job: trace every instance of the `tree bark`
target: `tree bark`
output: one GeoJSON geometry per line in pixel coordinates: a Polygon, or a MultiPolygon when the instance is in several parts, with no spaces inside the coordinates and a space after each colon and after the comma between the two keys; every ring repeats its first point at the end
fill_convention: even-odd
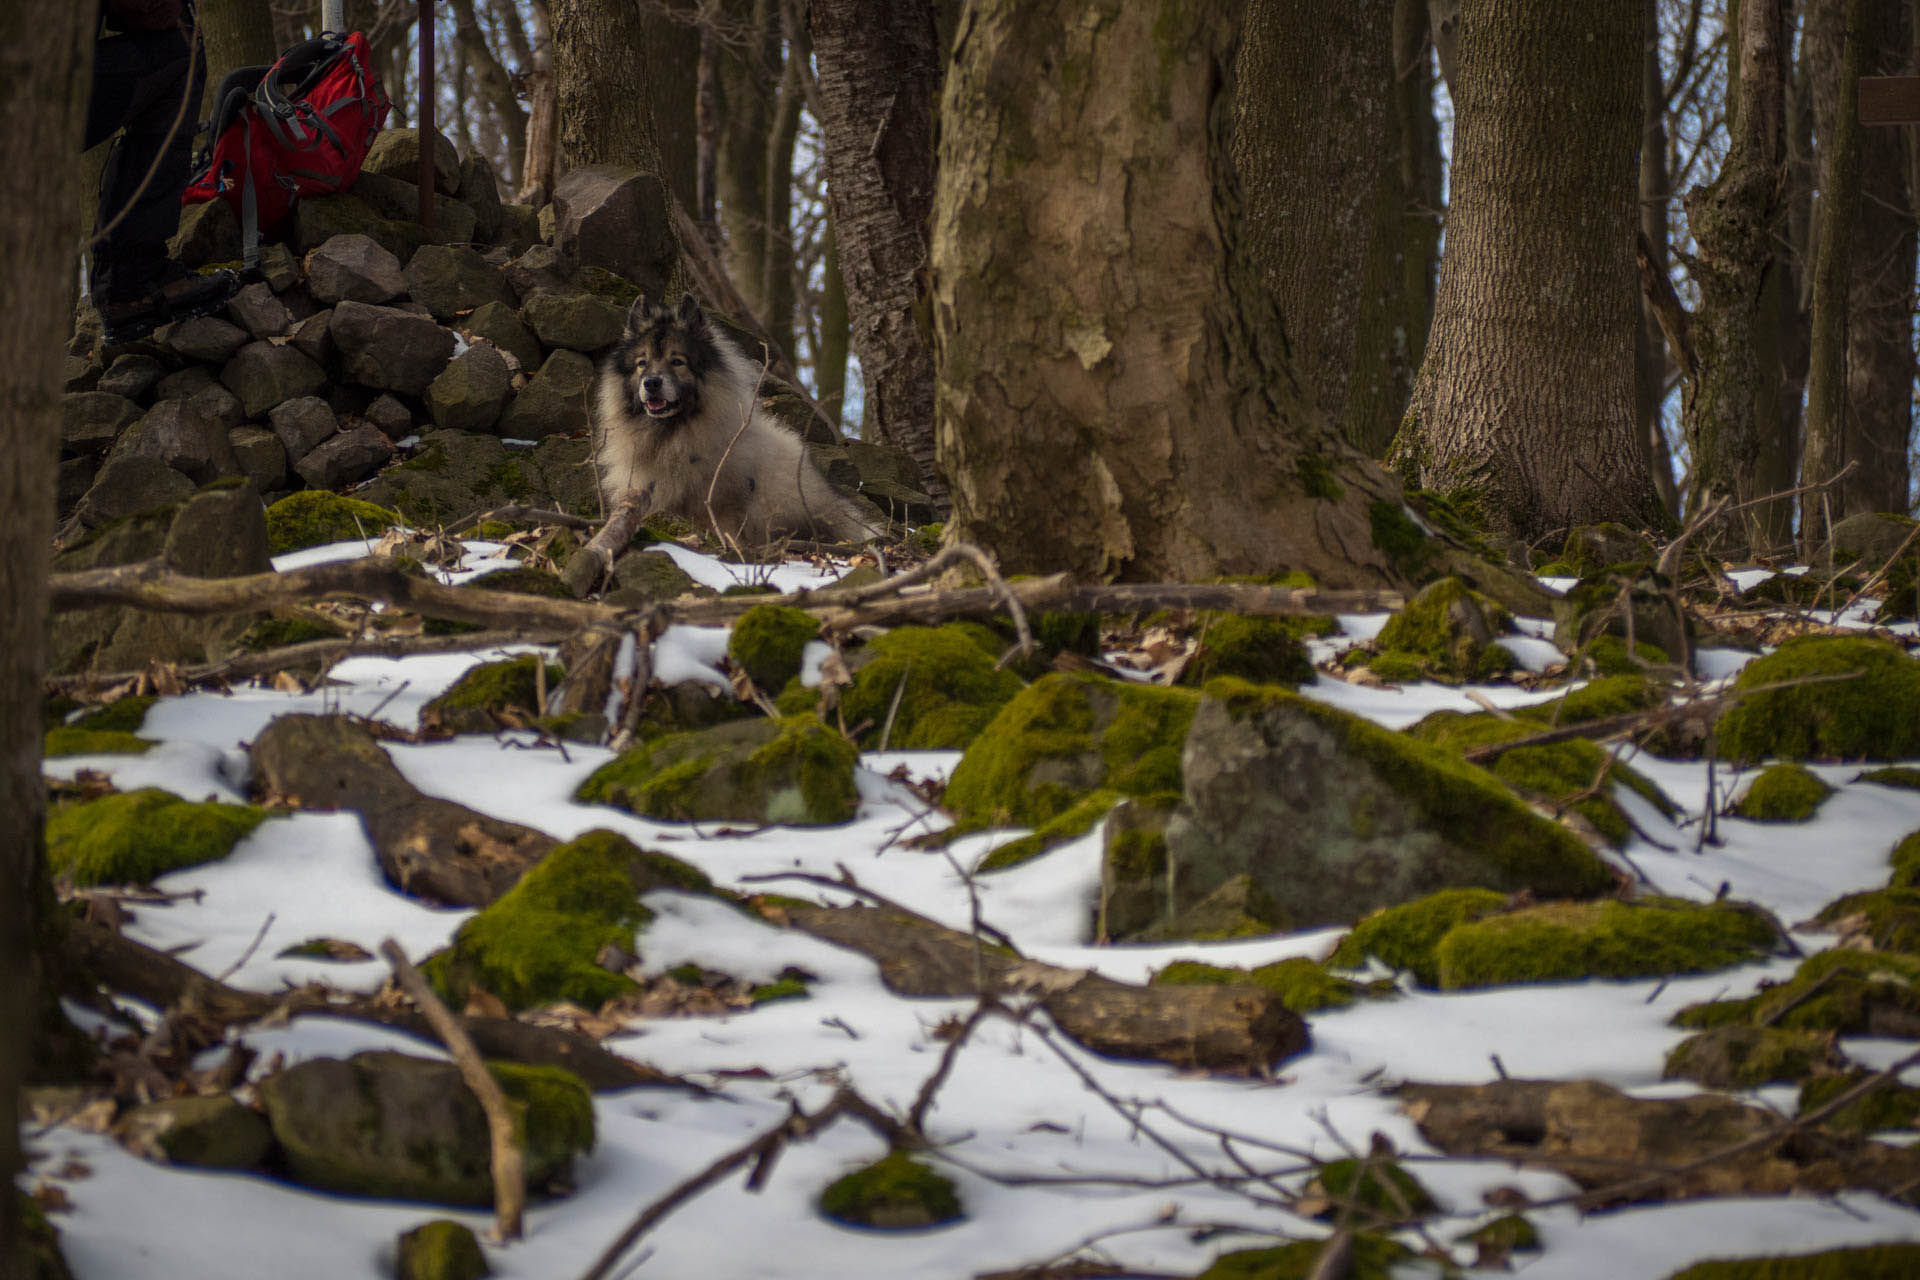
{"type": "Polygon", "coordinates": [[[769,319],[764,289],[769,229],[766,218],[768,173],[767,160],[782,64],[782,42],[775,0],[719,0],[720,48],[715,77],[721,126],[717,142],[716,193],[725,241],[725,261],[729,275],[763,328],[769,319]]]}
{"type": "MultiPolygon", "coordinates": [[[[1369,428],[1363,441],[1355,441],[1367,456],[1383,457],[1409,400],[1415,375],[1423,362],[1432,322],[1446,200],[1446,175],[1435,102],[1437,78],[1427,3],[1422,0],[1396,0],[1394,12],[1393,63],[1396,78],[1395,113],[1400,169],[1400,194],[1404,200],[1398,237],[1385,242],[1396,251],[1401,278],[1396,300],[1382,321],[1405,338],[1395,348],[1398,360],[1389,366],[1393,376],[1381,384],[1392,422],[1369,428]]],[[[1381,423],[1376,413],[1365,420],[1381,423]]]]}
{"type": "Polygon", "coordinates": [[[0,189],[0,380],[0,581],[0,773],[0,1191],[0,1280],[24,1280],[28,1267],[12,1190],[22,1159],[17,1107],[20,1086],[33,1064],[53,998],[45,983],[47,935],[55,920],[44,858],[41,707],[46,638],[46,593],[54,515],[56,452],[61,420],[61,368],[80,225],[79,189],[71,180],[80,146],[89,83],[94,6],[55,0],[21,0],[0,9],[0,161],[10,177],[0,189]]]}
{"type": "Polygon", "coordinates": [[[1595,520],[1657,525],[1663,518],[1635,430],[1633,352],[1637,315],[1634,249],[1643,0],[1606,0],[1572,9],[1540,0],[1462,0],[1454,92],[1456,116],[1447,239],[1427,353],[1393,455],[1403,474],[1430,488],[1471,497],[1495,528],[1528,541],[1595,520]]]}
{"type": "Polygon", "coordinates": [[[1069,571],[1088,578],[1188,578],[1301,569],[1330,584],[1392,580],[1391,529],[1403,521],[1398,485],[1303,408],[1286,363],[1280,316],[1241,249],[1240,201],[1231,158],[1231,74],[1241,10],[1229,0],[1095,0],[1055,6],[979,0],[964,11],[943,99],[931,252],[940,459],[952,483],[958,535],[991,551],[1005,572],[1069,571]]]}
{"type": "MultiPolygon", "coordinates": [[[[1659,0],[1647,0],[1642,60],[1642,103],[1643,121],[1639,168],[1640,232],[1649,247],[1652,268],[1665,278],[1670,270],[1670,229],[1667,203],[1672,193],[1668,167],[1667,98],[1657,19],[1659,0]]],[[[1678,515],[1679,501],[1671,454],[1662,422],[1662,408],[1666,400],[1671,363],[1667,352],[1659,319],[1651,301],[1643,297],[1635,348],[1635,413],[1638,435],[1644,444],[1650,473],[1664,511],[1678,515]]]]}
{"type": "Polygon", "coordinates": [[[847,373],[851,330],[848,297],[838,255],[838,237],[829,211],[825,227],[822,271],[823,283],[819,313],[819,341],[815,356],[815,378],[818,402],[837,426],[844,422],[847,373]]]}
{"type": "Polygon", "coordinates": [[[274,61],[280,51],[274,32],[271,5],[255,0],[199,0],[196,6],[197,23],[203,43],[206,74],[198,119],[207,119],[214,104],[210,98],[227,74],[239,67],[268,65],[274,61]]]}
{"type": "MultiPolygon", "coordinates": [[[[1777,362],[1777,300],[1768,295],[1769,276],[1781,269],[1774,247],[1782,205],[1781,169],[1785,158],[1784,87],[1785,27],[1780,0],[1742,0],[1736,22],[1729,22],[1730,145],[1717,178],[1689,192],[1684,202],[1698,251],[1689,269],[1701,297],[1692,328],[1699,367],[1684,396],[1683,423],[1692,458],[1693,480],[1686,499],[1690,515],[1715,496],[1728,495],[1743,502],[1772,491],[1766,457],[1777,444],[1779,367],[1765,358],[1770,345],[1777,362]]],[[[1730,526],[1716,531],[1723,552],[1764,553],[1773,549],[1781,530],[1775,503],[1746,508],[1730,526]]]]}
{"type": "Polygon", "coordinates": [[[884,0],[813,0],[810,24],[818,76],[817,107],[824,138],[828,193],[836,251],[850,320],[852,345],[866,383],[862,435],[902,449],[914,458],[922,487],[944,510],[949,489],[939,469],[934,434],[934,356],[922,289],[928,262],[928,226],[934,195],[934,112],[941,81],[941,56],[933,3],[889,3],[884,0]]]}
{"type": "Polygon", "coordinates": [[[692,28],[628,0],[556,0],[552,7],[554,65],[558,81],[559,145],[563,166],[618,165],[635,167],[659,180],[666,191],[690,207],[696,198],[694,110],[695,37],[692,28]]]}
{"type": "Polygon", "coordinates": [[[796,303],[795,268],[796,258],[793,229],[793,164],[802,106],[801,59],[805,56],[790,45],[779,77],[767,139],[765,193],[762,219],[766,230],[759,291],[768,332],[778,348],[790,354],[798,351],[794,340],[796,303]]]}

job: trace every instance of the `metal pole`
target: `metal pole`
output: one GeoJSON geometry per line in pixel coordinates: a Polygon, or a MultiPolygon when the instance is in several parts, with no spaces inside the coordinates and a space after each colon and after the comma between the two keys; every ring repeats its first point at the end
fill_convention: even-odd
{"type": "Polygon", "coordinates": [[[321,9],[321,31],[343,34],[345,29],[344,5],[346,0],[322,0],[321,9]]]}
{"type": "Polygon", "coordinates": [[[435,160],[434,76],[434,29],[433,0],[418,0],[419,27],[418,31],[419,65],[418,69],[419,103],[417,124],[420,153],[419,188],[419,219],[421,227],[430,234],[434,230],[435,160]]]}

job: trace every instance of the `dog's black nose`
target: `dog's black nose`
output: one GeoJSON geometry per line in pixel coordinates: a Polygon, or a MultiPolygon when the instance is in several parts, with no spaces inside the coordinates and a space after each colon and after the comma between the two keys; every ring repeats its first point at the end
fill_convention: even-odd
{"type": "Polygon", "coordinates": [[[642,380],[642,389],[644,394],[651,398],[658,398],[662,390],[663,384],[663,378],[659,375],[649,375],[642,380]]]}

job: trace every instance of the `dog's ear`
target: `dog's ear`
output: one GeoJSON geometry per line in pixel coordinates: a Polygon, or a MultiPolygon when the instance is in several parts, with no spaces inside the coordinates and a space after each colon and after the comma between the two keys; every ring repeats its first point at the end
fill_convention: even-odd
{"type": "Polygon", "coordinates": [[[653,315],[653,308],[644,293],[638,295],[630,308],[626,318],[626,330],[628,334],[637,336],[645,332],[650,328],[653,315]]]}
{"type": "Polygon", "coordinates": [[[683,297],[675,313],[675,321],[690,331],[697,331],[704,327],[705,318],[699,303],[693,295],[689,294],[683,297]]]}

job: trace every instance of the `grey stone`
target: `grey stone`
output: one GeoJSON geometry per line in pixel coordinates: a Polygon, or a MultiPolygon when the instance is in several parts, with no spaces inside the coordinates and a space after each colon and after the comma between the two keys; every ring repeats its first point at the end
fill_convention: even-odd
{"type": "Polygon", "coordinates": [[[1830,544],[1823,546],[1815,557],[1815,562],[1823,567],[1831,563],[1833,570],[1843,571],[1855,564],[1854,572],[1862,577],[1882,570],[1913,534],[1915,522],[1907,517],[1890,513],[1870,512],[1846,517],[1834,525],[1830,544]]]}
{"type": "Polygon", "coordinates": [[[228,316],[256,339],[260,340],[283,336],[293,328],[293,318],[288,308],[264,282],[256,282],[241,289],[228,303],[228,316]]]}
{"type": "Polygon", "coordinates": [[[150,410],[121,436],[113,450],[115,456],[145,456],[157,458],[200,485],[239,471],[224,426],[195,409],[189,401],[163,401],[150,410]]]}
{"type": "Polygon", "coordinates": [[[316,393],[325,383],[325,374],[317,363],[291,347],[257,340],[241,350],[223,369],[222,381],[240,400],[246,417],[255,419],[286,400],[316,393]]]}
{"type": "Polygon", "coordinates": [[[561,269],[557,251],[549,245],[536,244],[504,266],[502,273],[522,305],[534,296],[547,292],[577,293],[582,291],[569,280],[561,269]]]}
{"type": "Polygon", "coordinates": [[[872,504],[880,513],[893,522],[913,526],[925,525],[940,520],[940,512],[931,498],[917,488],[889,480],[860,480],[856,490],[858,497],[872,504]]]}
{"type": "Polygon", "coordinates": [[[63,358],[63,390],[68,393],[94,390],[104,370],[97,362],[81,355],[69,354],[63,358]]]}
{"type": "Polygon", "coordinates": [[[128,353],[116,357],[97,383],[96,390],[126,397],[133,400],[140,400],[157,385],[164,375],[164,369],[157,360],[144,354],[128,353]]]}
{"type": "Polygon", "coordinates": [[[620,339],[624,327],[625,312],[618,306],[588,294],[567,294],[550,292],[533,295],[524,305],[522,315],[541,343],[550,348],[563,348],[586,353],[599,352],[620,339]]]}
{"type": "Polygon", "coordinates": [[[488,342],[473,344],[466,352],[452,360],[429,387],[426,399],[434,421],[439,427],[465,431],[489,430],[497,421],[511,394],[511,374],[505,357],[488,342]]]}
{"type": "Polygon", "coordinates": [[[276,294],[284,294],[301,281],[301,269],[290,248],[283,243],[270,242],[260,246],[259,269],[264,280],[276,294]]]}
{"type": "Polygon", "coordinates": [[[298,324],[289,340],[289,345],[317,363],[324,366],[332,357],[333,349],[330,333],[332,310],[328,309],[319,312],[298,324]]]}
{"type": "Polygon", "coordinates": [[[477,153],[462,161],[460,187],[461,200],[475,215],[474,239],[489,244],[498,243],[503,220],[497,177],[489,159],[477,153]]]}
{"type": "Polygon", "coordinates": [[[76,507],[76,513],[85,525],[95,527],[176,501],[192,493],[194,486],[184,475],[156,457],[148,455],[122,455],[108,458],[100,467],[92,485],[76,507]]]}
{"type": "Polygon", "coordinates": [[[403,220],[382,217],[365,201],[350,193],[301,199],[294,212],[294,245],[298,254],[305,255],[339,234],[366,234],[403,261],[427,239],[417,225],[403,220]]]}
{"type": "Polygon", "coordinates": [[[179,322],[162,331],[160,337],[162,344],[180,356],[212,363],[225,363],[250,341],[247,332],[239,326],[217,316],[204,316],[179,322]]]}
{"type": "Polygon", "coordinates": [[[337,489],[371,476],[392,457],[392,446],[378,429],[369,424],[338,433],[295,462],[293,468],[311,488],[337,489]]]}
{"type": "Polygon", "coordinates": [[[407,289],[415,301],[427,307],[436,318],[444,320],[492,301],[511,301],[513,294],[503,275],[473,250],[449,245],[426,245],[414,254],[403,273],[407,289]]]}
{"type": "Polygon", "coordinates": [[[492,302],[475,309],[467,319],[464,328],[469,337],[487,340],[513,359],[516,369],[530,375],[538,369],[541,359],[541,350],[538,340],[507,303],[492,302]]]}
{"type": "Polygon", "coordinates": [[[352,234],[334,237],[308,256],[306,263],[309,290],[316,301],[329,306],[343,299],[369,303],[384,303],[398,296],[406,289],[399,260],[367,235],[352,234]]]}
{"type": "Polygon", "coordinates": [[[594,372],[593,363],[584,355],[563,349],[554,351],[503,414],[498,429],[503,436],[534,439],[544,436],[581,430],[588,426],[588,396],[594,372]]]}
{"type": "Polygon", "coordinates": [[[168,254],[172,259],[193,267],[214,263],[238,262],[242,255],[240,228],[232,209],[223,198],[182,207],[176,232],[169,241],[168,254]]]}
{"type": "Polygon", "coordinates": [[[670,285],[679,255],[661,183],[631,168],[618,166],[584,166],[571,169],[556,182],[552,205],[555,227],[554,244],[568,273],[582,266],[599,266],[628,279],[647,295],[658,296],[670,285]]]}
{"type": "Polygon", "coordinates": [[[538,211],[526,204],[506,203],[501,206],[501,218],[498,236],[501,244],[516,249],[524,249],[539,243],[541,237],[538,211]]]}
{"type": "Polygon", "coordinates": [[[125,1145],[139,1155],[165,1163],[198,1168],[245,1170],[259,1166],[273,1145],[272,1133],[264,1117],[225,1094],[210,1096],[189,1096],[156,1101],[134,1108],[119,1120],[114,1129],[125,1145]]]}
{"type": "Polygon", "coordinates": [[[199,365],[192,365],[174,372],[161,379],[155,389],[155,400],[187,399],[211,386],[220,386],[215,371],[199,365]]]}
{"type": "Polygon", "coordinates": [[[541,440],[528,457],[538,468],[552,507],[577,515],[592,517],[599,515],[599,497],[596,473],[591,461],[592,442],[585,437],[569,438],[555,436],[541,440]]]}
{"type": "Polygon", "coordinates": [[[287,449],[273,432],[255,426],[241,425],[229,431],[229,441],[241,474],[246,475],[261,493],[273,493],[285,488],[288,476],[287,449]]]}
{"type": "Polygon", "coordinates": [[[421,451],[410,460],[383,472],[355,496],[397,510],[416,524],[444,523],[509,503],[550,505],[543,470],[526,451],[510,448],[496,435],[434,430],[423,435],[421,451]]]}
{"type": "Polygon", "coordinates": [[[391,439],[398,440],[412,433],[415,425],[412,411],[407,406],[390,394],[383,393],[368,404],[363,415],[391,439]]]}
{"type": "Polygon", "coordinates": [[[274,407],[269,416],[271,431],[284,447],[287,459],[296,464],[315,448],[340,430],[340,424],[326,401],[314,396],[304,396],[274,407]]]}
{"type": "Polygon", "coordinates": [[[417,316],[395,309],[348,301],[338,305],[333,312],[329,330],[336,349],[336,362],[348,380],[373,388],[420,396],[444,368],[456,345],[455,335],[427,317],[417,316]]]}
{"type": "Polygon", "coordinates": [[[63,395],[63,419],[61,433],[61,454],[65,456],[102,453],[127,428],[140,418],[142,410],[128,398],[107,392],[89,391],[63,395]]]}
{"type": "MultiPolygon", "coordinates": [[[[417,128],[389,128],[380,133],[368,151],[362,167],[364,172],[417,182],[420,174],[420,137],[417,128]]],[[[451,142],[436,132],[432,139],[433,160],[436,190],[448,195],[459,195],[461,188],[461,175],[459,157],[451,142]]]]}
{"type": "Polygon", "coordinates": [[[82,456],[61,459],[58,466],[56,486],[56,515],[63,521],[70,514],[94,483],[98,467],[93,457],[82,456]]]}
{"type": "Polygon", "coordinates": [[[216,382],[211,382],[185,399],[190,406],[210,420],[229,430],[243,422],[246,418],[240,399],[224,386],[216,382]]]}
{"type": "Polygon", "coordinates": [[[396,1240],[396,1280],[479,1280],[491,1274],[481,1247],[470,1227],[449,1219],[439,1219],[403,1233],[396,1240]]]}
{"type": "Polygon", "coordinates": [[[401,224],[413,227],[424,243],[467,244],[476,238],[478,218],[474,210],[462,201],[441,194],[434,200],[434,226],[430,232],[420,225],[418,188],[415,182],[390,176],[363,172],[354,189],[378,213],[401,224]]]}

